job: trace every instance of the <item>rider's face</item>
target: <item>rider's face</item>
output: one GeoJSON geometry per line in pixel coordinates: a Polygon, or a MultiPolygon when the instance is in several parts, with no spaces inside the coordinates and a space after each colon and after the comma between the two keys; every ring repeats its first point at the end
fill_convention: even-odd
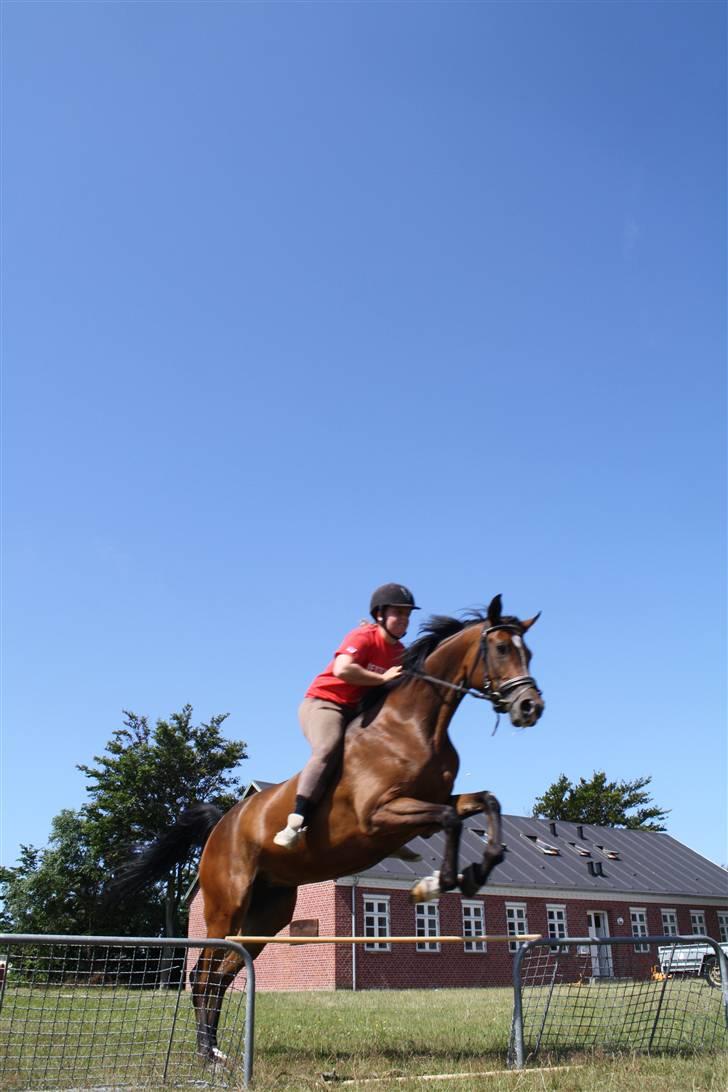
{"type": "Polygon", "coordinates": [[[383,614],[379,616],[379,620],[384,622],[390,635],[400,639],[406,634],[412,610],[408,607],[393,606],[386,608],[383,614]]]}

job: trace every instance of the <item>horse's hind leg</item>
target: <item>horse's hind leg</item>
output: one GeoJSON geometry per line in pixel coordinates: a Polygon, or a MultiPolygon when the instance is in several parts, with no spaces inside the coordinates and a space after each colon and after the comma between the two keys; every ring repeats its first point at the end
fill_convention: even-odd
{"type": "Polygon", "coordinates": [[[462,893],[467,897],[474,895],[485,883],[493,868],[503,860],[501,811],[499,803],[495,796],[489,792],[465,794],[453,797],[452,801],[458,814],[464,818],[476,814],[483,813],[486,817],[488,839],[481,862],[476,862],[466,867],[459,878],[458,885],[462,893]]]}
{"type": "MultiPolygon", "coordinates": [[[[223,1001],[226,992],[243,965],[243,958],[232,950],[223,950],[215,960],[215,949],[204,949],[203,956],[209,952],[213,958],[208,962],[204,985],[196,1005],[198,1028],[198,1051],[207,1058],[223,1060],[224,1056],[218,1047],[217,1034],[223,1001]]],[[[242,910],[236,914],[230,931],[224,923],[227,918],[220,918],[220,926],[225,928],[225,933],[216,930],[216,936],[238,935],[273,936],[291,921],[295,907],[297,895],[297,888],[277,888],[269,886],[259,877],[254,884],[247,911],[243,915],[242,910]]],[[[245,945],[254,960],[265,945],[245,945]]]]}
{"type": "MultiPolygon", "coordinates": [[[[224,992],[243,963],[239,954],[211,946],[202,949],[198,962],[191,976],[192,996],[197,1028],[197,1049],[201,1056],[210,1059],[217,1058],[216,1032],[224,992]]],[[[207,869],[207,875],[201,872],[205,918],[208,938],[222,939],[239,931],[252,895],[254,871],[250,868],[240,870],[232,884],[228,872],[221,877],[218,872],[207,869]]]]}
{"type": "Polygon", "coordinates": [[[230,985],[243,965],[244,960],[236,951],[210,948],[204,949],[198,964],[200,973],[193,985],[193,1002],[195,1006],[197,1022],[198,1054],[210,1060],[225,1061],[225,1055],[219,1050],[217,1042],[217,1032],[224,995],[230,985]]]}
{"type": "MultiPolygon", "coordinates": [[[[198,1054],[210,1060],[223,1058],[217,1047],[217,1030],[224,993],[243,964],[243,958],[234,951],[212,947],[205,947],[191,975],[192,991],[192,1000],[196,1015],[198,1054]]],[[[221,939],[235,931],[229,919],[211,919],[207,935],[221,939]]]]}

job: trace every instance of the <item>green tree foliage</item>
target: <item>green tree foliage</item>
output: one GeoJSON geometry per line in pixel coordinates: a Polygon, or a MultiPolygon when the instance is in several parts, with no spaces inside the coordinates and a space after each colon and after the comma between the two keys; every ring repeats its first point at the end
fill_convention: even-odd
{"type": "Polygon", "coordinates": [[[632,781],[608,781],[605,771],[595,771],[590,781],[580,777],[578,784],[573,784],[563,773],[535,802],[532,813],[536,817],[606,826],[657,831],[665,831],[664,821],[669,813],[653,804],[649,793],[645,791],[651,782],[651,777],[638,778],[632,781]]]}
{"type": "Polygon", "coordinates": [[[10,931],[84,934],[177,935],[184,930],[185,907],[182,900],[195,877],[199,853],[194,853],[155,888],[141,894],[129,905],[118,907],[102,897],[105,884],[132,853],[150,843],[194,803],[207,802],[226,810],[239,798],[240,782],[231,772],[246,756],[246,743],[224,739],[220,730],[227,714],[213,716],[208,723],[193,725],[190,705],[151,726],[146,718],[125,710],[123,726],[113,732],[104,754],[94,757],[94,765],[78,766],[88,780],[89,801],[78,811],[64,810],[54,819],[47,849],[24,847],[16,867],[0,869],[0,897],[4,904],[3,927],[10,931]]]}
{"type": "Polygon", "coordinates": [[[98,895],[104,877],[101,869],[90,852],[84,822],[80,813],[66,808],[54,818],[47,848],[39,850],[31,846],[23,846],[16,867],[0,869],[0,894],[4,903],[3,929],[27,933],[87,933],[93,929],[98,895]]]}

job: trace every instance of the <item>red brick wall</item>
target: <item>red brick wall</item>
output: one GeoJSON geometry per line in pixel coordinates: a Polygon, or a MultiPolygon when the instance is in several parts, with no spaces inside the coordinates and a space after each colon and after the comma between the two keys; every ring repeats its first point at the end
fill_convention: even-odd
{"type": "MultiPolygon", "coordinates": [[[[352,985],[352,963],[355,958],[357,989],[463,987],[511,984],[513,957],[506,943],[490,943],[485,953],[465,952],[460,944],[442,945],[439,952],[417,952],[415,945],[393,945],[390,952],[369,952],[360,944],[353,955],[352,944],[333,945],[268,946],[255,962],[257,987],[262,990],[299,990],[350,989],[352,985]]],[[[606,913],[610,936],[632,936],[630,906],[645,908],[649,935],[662,935],[661,907],[676,909],[679,933],[691,934],[690,909],[703,909],[708,935],[719,939],[717,909],[701,906],[699,899],[687,906],[678,906],[668,898],[661,904],[646,904],[637,898],[629,901],[543,898],[481,894],[475,897],[484,903],[486,933],[503,934],[507,933],[506,902],[526,903],[528,932],[548,935],[547,904],[566,905],[568,936],[588,936],[588,910],[600,910],[606,913]]],[[[351,888],[328,882],[300,887],[294,918],[318,919],[318,935],[351,936],[351,888]]],[[[391,935],[415,935],[415,908],[410,904],[408,891],[378,889],[372,883],[355,887],[356,913],[355,934],[364,934],[363,899],[366,893],[389,895],[391,935]]],[[[440,934],[461,935],[463,930],[460,894],[449,893],[439,898],[440,934]]],[[[205,936],[201,898],[198,894],[191,907],[189,936],[205,936]]],[[[630,957],[645,975],[655,961],[654,955],[630,952],[630,957]]],[[[614,946],[615,955],[624,946],[614,946]]]]}
{"type": "MultiPolygon", "coordinates": [[[[336,988],[335,953],[336,945],[268,945],[255,961],[256,990],[328,990],[336,988]]],[[[337,890],[332,881],[304,886],[299,889],[294,918],[318,919],[320,935],[341,935],[335,914],[335,895],[337,890]]],[[[204,937],[206,932],[202,911],[202,898],[199,892],[191,904],[188,933],[190,937],[204,937]]],[[[244,988],[246,974],[243,970],[233,984],[233,988],[244,988]]],[[[196,949],[187,960],[193,966],[198,954],[196,949]]],[[[288,927],[279,934],[288,935],[288,927]]]]}

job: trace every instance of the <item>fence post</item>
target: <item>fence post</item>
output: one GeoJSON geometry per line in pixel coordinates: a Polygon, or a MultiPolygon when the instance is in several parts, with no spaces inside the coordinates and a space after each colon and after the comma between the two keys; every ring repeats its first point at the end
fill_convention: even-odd
{"type": "Polygon", "coordinates": [[[521,966],[526,950],[531,947],[534,942],[530,942],[518,946],[513,963],[514,1006],[511,1037],[512,1049],[507,1060],[509,1068],[523,1069],[525,1062],[523,1014],[522,1001],[521,966]]]}
{"type": "MultiPolygon", "coordinates": [[[[179,979],[175,1003],[174,1011],[172,1015],[172,1022],[169,1035],[169,1039],[163,1068],[162,1079],[162,1084],[166,1083],[169,1064],[175,1035],[181,995],[186,981],[186,958],[184,958],[182,969],[179,979]]],[[[172,953],[170,968],[174,966],[174,949],[172,949],[172,953]]]]}

